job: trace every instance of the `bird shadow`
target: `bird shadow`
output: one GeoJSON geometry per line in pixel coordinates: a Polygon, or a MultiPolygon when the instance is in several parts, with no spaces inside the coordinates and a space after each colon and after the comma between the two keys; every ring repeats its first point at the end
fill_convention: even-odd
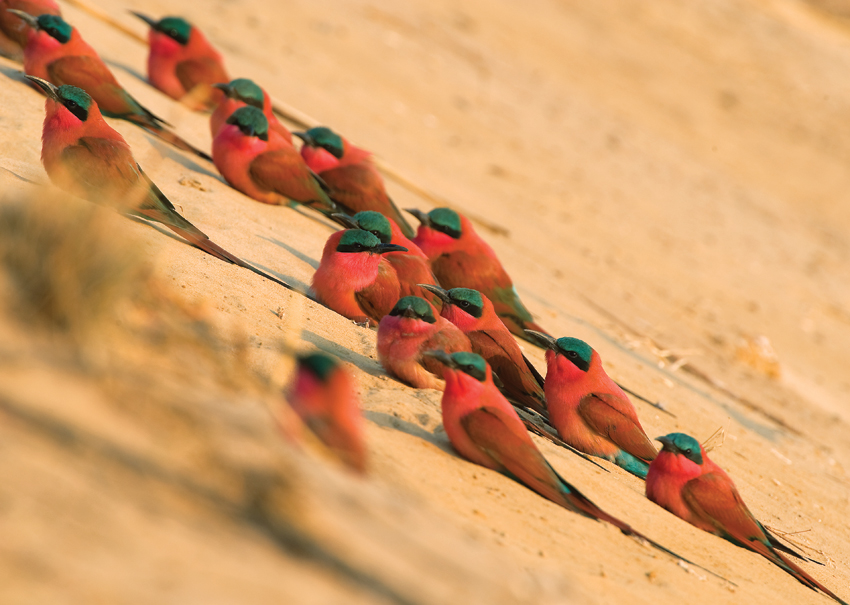
{"type": "Polygon", "coordinates": [[[428,442],[436,446],[447,453],[456,455],[443,431],[438,432],[437,429],[443,425],[440,424],[435,427],[434,431],[430,431],[415,423],[399,418],[392,414],[388,413],[368,410],[363,410],[363,417],[380,426],[397,430],[428,442]]]}
{"type": "Polygon", "coordinates": [[[337,357],[354,365],[364,372],[375,377],[385,377],[386,375],[382,367],[379,362],[367,356],[351,350],[338,343],[327,339],[309,330],[303,329],[299,338],[303,341],[311,344],[323,352],[329,353],[337,357]]]}
{"type": "Polygon", "coordinates": [[[11,61],[10,59],[6,59],[6,61],[0,61],[0,72],[11,80],[22,83],[29,84],[29,81],[24,76],[24,72],[21,68],[23,66],[15,67],[5,64],[7,61],[11,61]]]}
{"type": "Polygon", "coordinates": [[[259,238],[282,248],[303,262],[309,265],[314,269],[318,269],[320,262],[281,241],[275,238],[262,235],[260,235],[259,238]]]}
{"type": "MultiPolygon", "coordinates": [[[[187,169],[195,172],[200,173],[215,179],[222,180],[219,174],[201,166],[182,152],[176,149],[171,145],[160,139],[151,133],[144,131],[145,136],[157,152],[164,158],[170,159],[187,169]]],[[[193,153],[191,157],[197,157],[193,153]]],[[[187,154],[192,153],[187,151],[187,154]]]]}
{"type": "Polygon", "coordinates": [[[0,166],[0,170],[2,170],[8,173],[19,180],[26,183],[39,186],[47,185],[45,183],[29,179],[23,176],[18,174],[11,170],[5,167],[0,166]]]}
{"type": "Polygon", "coordinates": [[[261,264],[246,259],[242,259],[247,263],[283,281],[291,286],[296,291],[301,294],[310,298],[308,293],[309,289],[309,286],[303,282],[292,276],[285,274],[261,264]]]}
{"type": "Polygon", "coordinates": [[[131,76],[147,84],[149,84],[147,77],[143,74],[135,69],[123,63],[117,61],[104,59],[104,62],[109,66],[117,68],[131,76]]]}

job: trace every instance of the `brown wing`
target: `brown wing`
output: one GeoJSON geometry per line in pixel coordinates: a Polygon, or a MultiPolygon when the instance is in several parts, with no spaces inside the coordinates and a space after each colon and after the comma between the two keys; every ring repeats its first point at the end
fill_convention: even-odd
{"type": "Polygon", "coordinates": [[[230,79],[224,70],[220,62],[214,59],[205,57],[196,59],[186,60],[178,63],[175,69],[176,76],[186,91],[189,92],[198,84],[204,84],[211,85],[216,83],[229,82],[230,79]]]}
{"type": "Polygon", "coordinates": [[[270,151],[260,154],[251,162],[250,169],[251,176],[258,186],[277,193],[301,203],[320,202],[330,207],[332,204],[298,152],[293,148],[286,148],[278,150],[270,151]]]}
{"type": "MultiPolygon", "coordinates": [[[[426,340],[420,348],[420,351],[440,350],[450,354],[463,351],[468,352],[472,351],[471,343],[465,334],[450,323],[451,327],[439,331],[426,340]]],[[[432,357],[428,357],[422,356],[420,363],[425,369],[439,377],[442,377],[444,365],[432,357]]]]}
{"type": "Polygon", "coordinates": [[[480,254],[471,254],[464,251],[457,251],[442,255],[432,260],[432,269],[443,288],[448,289],[459,287],[474,289],[480,291],[489,298],[494,287],[504,287],[503,281],[510,285],[510,279],[497,261],[480,254]]]}
{"type": "Polygon", "coordinates": [[[366,316],[377,322],[391,311],[399,298],[399,284],[395,272],[387,262],[381,262],[378,275],[373,283],[355,293],[355,298],[366,316]]]}
{"type": "Polygon", "coordinates": [[[593,393],[583,397],[578,406],[578,412],[584,421],[594,430],[601,435],[605,436],[622,450],[646,462],[653,460],[657,455],[657,451],[641,427],[628,416],[619,410],[620,405],[616,398],[608,394],[602,393],[593,393]]]}
{"type": "Polygon", "coordinates": [[[716,529],[715,533],[748,547],[754,540],[767,546],[768,540],[757,521],[746,506],[736,488],[729,478],[716,473],[707,473],[685,483],[682,492],[683,500],[700,520],[716,529]]]}
{"type": "Polygon", "coordinates": [[[132,205],[129,200],[141,181],[140,173],[128,145],[122,141],[95,137],[81,137],[76,144],[67,147],[62,151],[61,158],[63,165],[74,179],[76,184],[85,190],[87,198],[94,202],[112,206],[124,211],[132,205]]]}
{"type": "Polygon", "coordinates": [[[468,414],[461,419],[461,423],[468,435],[478,448],[502,466],[522,483],[534,491],[552,501],[561,504],[565,503],[561,480],[536,447],[518,417],[514,421],[503,411],[498,408],[488,406],[480,408],[468,414]]]}

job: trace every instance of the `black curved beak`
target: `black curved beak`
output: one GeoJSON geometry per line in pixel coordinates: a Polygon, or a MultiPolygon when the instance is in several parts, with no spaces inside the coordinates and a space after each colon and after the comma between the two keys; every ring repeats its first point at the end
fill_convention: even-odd
{"type": "Polygon", "coordinates": [[[556,340],[552,337],[546,334],[537,331],[525,329],[524,332],[542,347],[547,349],[556,350],[556,340]]]}
{"type": "Polygon", "coordinates": [[[38,21],[36,17],[24,11],[15,9],[5,9],[9,12],[14,14],[27,23],[31,27],[38,31],[39,27],[38,21]]]}
{"type": "Polygon", "coordinates": [[[58,88],[51,83],[35,76],[25,75],[25,77],[36,84],[40,88],[41,88],[48,97],[56,101],[60,101],[58,94],[58,88]]]}
{"type": "Polygon", "coordinates": [[[312,137],[308,133],[299,131],[292,131],[291,134],[297,137],[302,140],[305,145],[312,147],[316,146],[314,141],[312,137]]]}
{"type": "Polygon", "coordinates": [[[404,209],[404,210],[418,219],[422,225],[430,226],[430,218],[428,214],[420,210],[413,208],[415,209],[404,209]]]}
{"type": "Polygon", "coordinates": [[[655,440],[660,442],[665,447],[662,449],[666,449],[669,451],[677,451],[677,449],[674,445],[671,439],[667,436],[659,436],[655,440]]]}
{"type": "Polygon", "coordinates": [[[402,246],[394,244],[386,243],[382,243],[372,249],[374,253],[382,254],[390,252],[399,251],[408,251],[408,249],[402,246]]]}
{"type": "Polygon", "coordinates": [[[450,368],[454,369],[458,369],[457,365],[450,355],[444,351],[440,350],[433,350],[429,351],[426,351],[422,353],[424,356],[431,357],[437,360],[444,365],[450,368]]]}
{"type": "Polygon", "coordinates": [[[152,28],[156,29],[156,25],[157,26],[159,22],[141,13],[134,11],[127,11],[131,14],[142,20],[146,23],[152,28]]]}
{"type": "Polygon", "coordinates": [[[347,229],[359,229],[360,227],[358,223],[350,216],[346,214],[342,213],[333,213],[329,215],[330,218],[347,229]]]}
{"type": "Polygon", "coordinates": [[[420,287],[434,294],[440,298],[444,304],[451,304],[451,300],[447,291],[441,287],[430,284],[416,284],[420,287]]]}
{"type": "Polygon", "coordinates": [[[216,83],[211,86],[220,90],[228,97],[230,97],[232,92],[232,88],[229,83],[216,83]]]}

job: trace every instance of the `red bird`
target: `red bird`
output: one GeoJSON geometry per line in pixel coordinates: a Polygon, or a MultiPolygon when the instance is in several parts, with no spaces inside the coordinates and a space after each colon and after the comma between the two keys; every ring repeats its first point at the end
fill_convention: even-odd
{"type": "Polygon", "coordinates": [[[631,528],[628,524],[603,511],[577,489],[562,478],[549,464],[535,445],[516,412],[495,386],[490,368],[483,358],[473,353],[460,352],[450,355],[442,351],[432,351],[427,353],[444,365],[445,389],[441,404],[444,429],[454,449],[464,458],[476,464],[508,475],[535,492],[566,509],[592,519],[606,521],[624,533],[646,541],[656,548],[682,561],[690,562],[631,528]]]}
{"type": "Polygon", "coordinates": [[[65,85],[58,88],[46,81],[32,76],[25,76],[43,90],[48,97],[45,104],[46,114],[43,128],[41,159],[47,173],[54,184],[70,193],[97,203],[110,206],[124,214],[160,223],[178,234],[194,246],[222,260],[246,268],[263,277],[291,289],[289,285],[253,267],[214,243],[202,232],[178,213],[173,205],[139,167],[123,137],[105,122],[95,101],[82,89],[65,85]]]}
{"type": "Polygon", "coordinates": [[[432,357],[423,354],[434,349],[451,353],[463,351],[471,352],[471,344],[468,337],[457,327],[441,316],[435,316],[433,307],[425,299],[414,296],[405,296],[398,301],[390,312],[380,320],[377,338],[377,349],[379,361],[390,375],[413,387],[443,390],[443,381],[439,378],[443,373],[443,366],[432,357]]]}
{"type": "Polygon", "coordinates": [[[349,229],[332,234],[325,245],[320,265],[313,278],[312,288],[317,301],[347,318],[360,322],[365,321],[374,326],[391,311],[399,296],[400,286],[394,269],[383,255],[387,252],[405,249],[400,246],[383,243],[369,232],[357,229],[349,229]]]}
{"type": "Polygon", "coordinates": [[[30,26],[16,15],[7,10],[14,9],[33,15],[40,15],[44,14],[61,15],[60,6],[53,0],[0,0],[0,55],[6,56],[15,60],[23,60],[23,48],[26,44],[28,31],[30,26]]]}
{"type": "Polygon", "coordinates": [[[546,348],[547,371],[545,391],[550,421],[565,442],[583,452],[609,460],[641,478],[645,478],[649,463],[656,457],[657,451],[643,429],[632,404],[624,392],[604,371],[599,354],[583,341],[567,337],[555,339],[545,334],[528,330],[529,335],[546,348]]]}
{"type": "Polygon", "coordinates": [[[488,298],[478,291],[466,288],[454,288],[448,291],[431,285],[422,285],[428,290],[439,296],[443,302],[441,315],[462,330],[471,341],[474,352],[486,359],[503,384],[503,391],[510,398],[548,418],[547,405],[543,386],[544,380],[531,363],[523,354],[518,344],[494,310],[494,306],[488,298]]]}
{"type": "Polygon", "coordinates": [[[367,451],[363,434],[363,422],[353,378],[345,367],[332,357],[321,353],[314,353],[298,357],[297,367],[286,396],[292,408],[319,439],[350,468],[360,473],[366,473],[367,451]]]}
{"type": "Polygon", "coordinates": [[[180,17],[166,17],[157,21],[137,12],[130,12],[150,25],[149,38],[148,79],[153,86],[172,98],[180,101],[195,110],[212,110],[221,100],[223,93],[213,87],[214,84],[231,81],[223,65],[222,56],[211,44],[199,29],[180,17]]]}
{"type": "Polygon", "coordinates": [[[254,199],[268,204],[288,204],[291,200],[308,205],[326,215],[337,211],[336,205],[329,199],[320,182],[307,166],[295,148],[275,131],[269,129],[269,123],[260,109],[247,105],[234,111],[213,141],[213,161],[220,172],[230,185],[254,199]]]}
{"type": "Polygon", "coordinates": [[[530,313],[521,302],[512,282],[493,250],[474,230],[471,223],[467,218],[448,208],[439,208],[426,213],[413,209],[409,210],[421,223],[414,241],[429,258],[434,274],[444,288],[462,287],[476,289],[491,300],[497,315],[513,334],[524,339],[528,339],[524,329],[531,329],[542,332],[547,332],[535,323],[530,313]]]}
{"type": "Polygon", "coordinates": [[[278,121],[273,111],[270,98],[266,91],[249,79],[240,78],[227,83],[217,83],[212,86],[222,91],[224,95],[210,118],[211,136],[215,137],[235,110],[246,105],[254,106],[262,111],[269,123],[269,129],[281,135],[288,143],[292,144],[292,136],[289,130],[278,121]]]}
{"type": "Polygon", "coordinates": [[[442,300],[431,292],[422,288],[420,284],[439,285],[431,269],[427,258],[413,242],[405,237],[395,222],[376,211],[360,211],[352,217],[342,214],[336,214],[331,217],[347,227],[369,231],[384,243],[391,243],[404,247],[406,251],[391,252],[386,254],[387,259],[396,271],[401,289],[401,296],[414,296],[424,298],[439,310],[442,306],[442,300]]]}
{"type": "Polygon", "coordinates": [[[303,157],[312,170],[319,174],[330,188],[330,196],[350,214],[366,210],[374,210],[393,220],[401,229],[406,237],[414,237],[414,231],[388,195],[382,178],[371,160],[372,153],[355,146],[328,128],[324,127],[317,127],[304,132],[292,133],[304,141],[301,151],[303,157]]]}
{"type": "Polygon", "coordinates": [[[21,11],[9,10],[29,25],[24,53],[24,67],[27,74],[46,80],[57,86],[70,85],[83,89],[93,98],[104,115],[125,120],[141,127],[174,146],[210,160],[210,156],[196,148],[163,126],[164,122],[136,101],[118,82],[112,73],[93,48],[84,41],[77,30],[57,15],[45,14],[36,17],[21,11]]]}
{"type": "Polygon", "coordinates": [[[663,444],[662,450],[651,464],[646,479],[646,495],[652,501],[698,528],[726,539],[733,543],[758,553],[791,575],[807,587],[821,591],[843,605],[847,604],[777,550],[782,550],[797,555],[794,551],[786,548],[768,533],[748,509],[731,479],[721,468],[708,458],[705,451],[696,439],[681,433],[673,433],[656,439],[663,444]]]}

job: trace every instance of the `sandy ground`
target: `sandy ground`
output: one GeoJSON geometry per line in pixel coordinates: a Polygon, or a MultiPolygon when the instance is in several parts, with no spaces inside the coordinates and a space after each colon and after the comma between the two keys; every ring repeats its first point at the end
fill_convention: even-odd
{"type": "MultiPolygon", "coordinates": [[[[99,7],[141,34],[145,29],[126,10],[185,15],[222,49],[232,76],[245,76],[388,161],[410,179],[508,233],[479,228],[500,256],[530,309],[553,334],[583,337],[600,352],[612,377],[670,410],[670,416],[636,399],[634,403],[650,437],[680,430],[703,440],[723,426],[727,438],[710,456],[731,474],[752,511],[767,525],[791,533],[825,565],[804,568],[845,599],[849,598],[850,332],[850,130],[850,3],[765,0],[590,2],[564,0],[306,1],[215,0],[200,7],[188,1],[99,2],[99,7]],[[752,352],[759,337],[768,339],[776,358],[752,352]]],[[[376,361],[375,334],[245,271],[224,264],[155,229],[102,211],[94,214],[153,264],[153,283],[168,294],[154,322],[106,312],[98,326],[70,334],[13,311],[14,282],[4,288],[0,332],[0,597],[2,603],[534,603],[828,602],[762,558],[689,526],[645,499],[642,482],[606,463],[607,473],[545,442],[540,445],[555,468],[604,508],[730,582],[687,568],[605,526],[562,510],[501,475],[473,466],[455,456],[441,428],[438,391],[415,391],[387,378],[376,361]],[[373,469],[369,480],[356,479],[280,438],[271,413],[292,366],[286,348],[325,349],[350,363],[360,383],[373,469]]],[[[309,212],[261,205],[228,188],[212,165],[169,148],[128,124],[115,122],[147,172],[189,219],[227,249],[303,287],[309,284],[332,226],[309,212]]],[[[14,63],[0,59],[0,187],[8,198],[48,195],[39,156],[43,101],[22,82],[14,63]]],[[[206,122],[144,84],[146,48],[92,17],[63,5],[66,17],[104,57],[130,92],[198,146],[211,145],[206,122]]],[[[430,208],[430,203],[391,182],[390,192],[402,207],[430,208]]],[[[543,352],[525,344],[532,362],[544,370],[543,352]]],[[[64,199],[85,214],[88,203],[64,199]]]]}

